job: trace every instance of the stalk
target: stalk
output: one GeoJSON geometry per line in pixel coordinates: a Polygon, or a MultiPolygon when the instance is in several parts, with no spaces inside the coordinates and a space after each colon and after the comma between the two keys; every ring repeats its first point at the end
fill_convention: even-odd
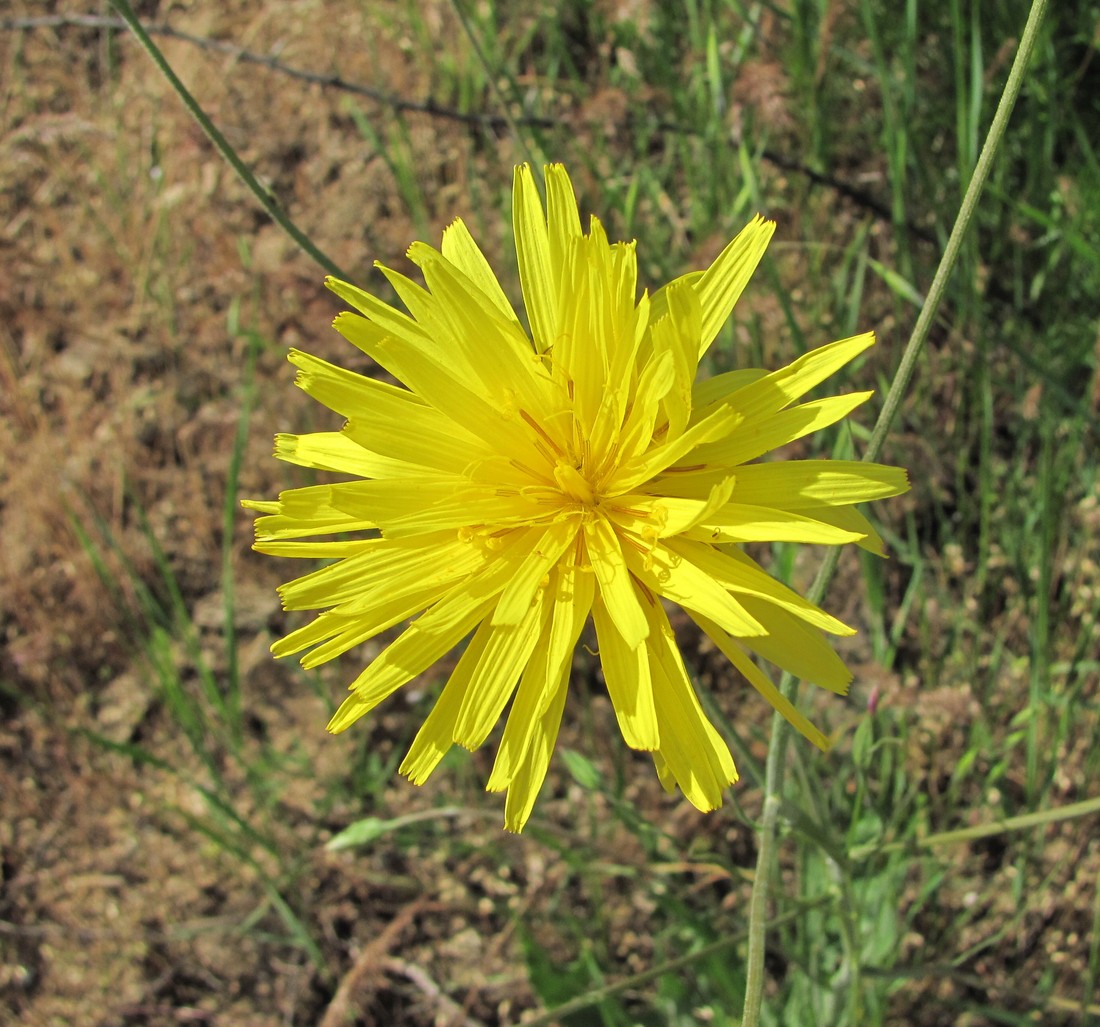
{"type": "MultiPolygon", "coordinates": [[[[1047,5],[1047,0],[1033,0],[1012,67],[941,259],[862,459],[873,462],[880,453],[899,409],[943,297],[1016,102],[1047,5]]],[[[774,714],[765,771],[764,802],[758,849],[758,858],[750,906],[745,998],[742,1027],[759,1027],[763,992],[769,876],[772,872],[789,734],[787,721],[779,713],[774,714]]],[[[838,565],[839,549],[830,550],[806,596],[810,602],[819,605],[838,565]]],[[[796,700],[798,681],[784,673],[779,688],[791,702],[796,700]]]]}

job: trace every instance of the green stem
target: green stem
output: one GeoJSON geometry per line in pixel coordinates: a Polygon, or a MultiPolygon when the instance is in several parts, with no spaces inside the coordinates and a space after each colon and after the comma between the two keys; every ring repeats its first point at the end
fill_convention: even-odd
{"type": "MultiPolygon", "coordinates": [[[[562,1022],[565,1017],[599,1004],[609,998],[627,991],[634,991],[650,981],[686,970],[715,954],[744,940],[744,932],[726,936],[701,946],[688,953],[657,964],[645,970],[584,993],[534,1017],[523,1021],[525,1027],[545,1027],[562,1022]]],[[[774,919],[769,925],[775,929],[793,922],[806,913],[824,906],[831,900],[829,894],[824,894],[805,901],[797,908],[774,919]]]]}
{"type": "Polygon", "coordinates": [[[854,862],[900,852],[928,849],[940,846],[969,844],[977,840],[1059,823],[1082,817],[1100,814],[1100,796],[1074,803],[962,828],[889,843],[875,842],[852,848],[848,853],[849,861],[854,862]]]}
{"type": "Polygon", "coordinates": [[[261,184],[203,110],[175,73],[161,52],[141,25],[127,0],[108,0],[129,27],[141,45],[172,87],[213,145],[234,170],[248,189],[253,193],[270,217],[326,272],[349,282],[351,277],[313,243],[290,219],[280,207],[272,193],[261,184]]]}
{"type": "MultiPolygon", "coordinates": [[[[1047,5],[1047,0],[1034,0],[1007,81],[940,262],[863,457],[865,461],[873,461],[881,451],[904,396],[956,262],[1018,95],[1047,5]]],[[[782,715],[774,714],[765,772],[765,794],[756,870],[750,907],[745,1000],[742,1027],[759,1027],[763,990],[768,890],[782,794],[788,727],[782,715]]],[[[839,562],[839,550],[831,549],[806,596],[812,603],[819,604],[839,562]]],[[[780,691],[793,702],[797,695],[797,681],[785,673],[780,691]]]]}

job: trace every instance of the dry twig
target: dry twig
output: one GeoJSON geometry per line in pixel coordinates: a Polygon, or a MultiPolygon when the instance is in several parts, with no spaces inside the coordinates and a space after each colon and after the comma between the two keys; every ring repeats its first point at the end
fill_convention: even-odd
{"type": "MultiPolygon", "coordinates": [[[[550,130],[559,129],[574,133],[588,125],[599,125],[581,120],[556,118],[526,113],[513,117],[476,112],[464,112],[438,103],[431,98],[421,101],[407,99],[377,88],[349,81],[334,73],[324,74],[288,65],[273,55],[258,54],[224,41],[193,35],[164,24],[147,24],[142,27],[150,35],[176,39],[203,49],[227,55],[240,62],[262,66],[290,78],[360,96],[395,111],[409,113],[419,113],[497,132],[504,132],[517,126],[550,130]]],[[[801,175],[813,183],[830,189],[883,220],[892,221],[892,213],[888,207],[866,191],[827,174],[822,173],[772,150],[760,150],[761,159],[781,170],[801,175]]],[[[0,31],[22,31],[35,29],[77,27],[127,31],[127,27],[121,19],[100,15],[53,15],[36,17],[0,19],[0,31]]],[[[936,242],[934,235],[925,227],[908,222],[906,228],[915,237],[927,242],[936,242]]],[[[666,134],[693,134],[691,130],[673,122],[659,121],[656,127],[666,134]]]]}

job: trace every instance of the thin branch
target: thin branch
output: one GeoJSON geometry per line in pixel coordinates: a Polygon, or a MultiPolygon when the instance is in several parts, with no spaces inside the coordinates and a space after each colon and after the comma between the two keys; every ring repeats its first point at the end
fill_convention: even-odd
{"type": "MultiPolygon", "coordinates": [[[[258,54],[225,41],[194,35],[162,23],[143,25],[147,34],[185,42],[200,49],[226,55],[242,63],[257,65],[296,80],[357,95],[399,112],[418,113],[504,133],[513,124],[550,129],[561,126],[561,122],[552,118],[527,115],[517,119],[481,113],[466,113],[439,104],[430,98],[425,101],[410,100],[377,88],[350,81],[335,73],[320,73],[286,64],[273,55],[258,54]]],[[[57,15],[37,17],[0,19],[0,30],[11,31],[51,28],[80,27],[124,31],[129,28],[121,18],[95,15],[57,15]]]]}
{"type": "MultiPolygon", "coordinates": [[[[598,127],[603,123],[580,119],[557,118],[527,113],[516,116],[461,111],[441,104],[430,98],[420,101],[405,98],[378,88],[351,81],[335,73],[321,73],[287,64],[273,55],[258,54],[230,43],[184,32],[165,24],[143,25],[148,34],[182,41],[201,49],[226,55],[240,62],[259,66],[295,80],[356,95],[397,112],[417,113],[501,134],[523,127],[575,132],[586,127],[598,127]]],[[[805,165],[773,150],[763,149],[760,158],[780,170],[801,175],[813,184],[828,188],[883,220],[892,221],[891,210],[867,191],[805,165]]],[[[49,28],[90,28],[125,31],[128,26],[119,18],[96,15],[56,15],[36,17],[0,19],[0,31],[16,31],[49,28]]],[[[697,135],[694,131],[674,122],[659,120],[655,126],[661,132],[672,135],[697,135]]],[[[934,234],[927,228],[910,222],[905,226],[914,237],[929,243],[937,242],[934,234]]]]}
{"type": "Polygon", "coordinates": [[[402,935],[419,915],[432,912],[438,913],[448,908],[445,904],[423,897],[402,908],[384,928],[363,947],[352,966],[343,977],[322,1018],[319,1027],[339,1027],[350,1022],[357,1004],[366,1003],[359,994],[372,985],[376,991],[383,983],[383,961],[400,941],[402,935]]]}
{"type": "Polygon", "coordinates": [[[282,208],[274,194],[263,186],[202,108],[174,71],[135,14],[128,0],[107,0],[119,13],[125,27],[131,31],[154,64],[171,86],[212,144],[230,165],[244,184],[253,194],[267,213],[294,241],[300,248],[328,273],[349,281],[348,275],[317,246],[306,233],[302,232],[282,208]]]}

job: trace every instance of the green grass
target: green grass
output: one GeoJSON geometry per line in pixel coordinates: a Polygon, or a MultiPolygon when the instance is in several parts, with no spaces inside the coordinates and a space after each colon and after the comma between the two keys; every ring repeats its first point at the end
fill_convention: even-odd
{"type": "MultiPolygon", "coordinates": [[[[828,757],[794,744],[776,915],[792,915],[771,937],[766,1023],[882,1024],[914,1012],[906,1000],[946,975],[960,983],[951,1012],[1009,1024],[1062,1015],[1051,1003],[1093,1001],[1100,969],[1095,910],[1087,980],[1071,995],[1051,976],[1027,994],[1002,989],[986,996],[974,962],[1020,928],[1024,894],[1062,869],[1043,862],[1044,835],[1037,829],[1003,835],[989,861],[1015,869],[1021,909],[980,942],[959,943],[987,907],[972,864],[962,873],[958,847],[920,848],[923,835],[1057,806],[1060,762],[1097,716],[1096,600],[1075,593],[1080,503],[1097,489],[1095,420],[1086,384],[1096,373],[1094,299],[1100,291],[1100,109],[1085,83],[1095,80],[1095,43],[1081,25],[1095,24],[1096,5],[1080,4],[1078,14],[1053,10],[1008,137],[888,457],[913,469],[912,503],[881,511],[892,559],[851,561],[864,596],[868,658],[897,683],[873,716],[842,700],[802,699],[842,741],[828,757]],[[938,737],[923,706],[899,699],[934,687],[971,695],[978,712],[938,737]],[[962,882],[980,889],[975,907],[939,899],[962,882]]],[[[471,42],[441,53],[435,33],[414,15],[410,35],[436,96],[464,111],[505,109],[517,132],[512,155],[546,154],[566,162],[587,185],[581,207],[600,213],[613,234],[638,237],[643,279],[656,284],[687,269],[697,248],[730,236],[758,209],[782,215],[779,239],[717,348],[713,370],[775,360],[879,324],[883,343],[851,380],[888,382],[947,234],[1008,69],[1002,46],[1019,35],[1027,4],[906,4],[744,3],[708,0],[651,7],[648,27],[578,2],[555,13],[455,1],[456,22],[471,42]],[[775,128],[752,106],[740,112],[740,138],[733,138],[728,117],[757,61],[783,67],[790,124],[775,128]],[[797,172],[780,172],[763,155],[772,151],[840,180],[866,181],[890,214],[886,221],[797,172]],[[627,97],[624,131],[575,127],[590,98],[607,88],[627,97]]],[[[569,837],[535,817],[529,830],[561,867],[555,892],[516,923],[531,986],[548,1009],[593,992],[593,1003],[561,1021],[570,1024],[736,1024],[744,983],[738,946],[713,947],[743,929],[745,909],[723,904],[749,866],[709,831],[686,843],[631,805],[625,784],[648,769],[613,745],[609,756],[593,722],[588,753],[558,752],[555,769],[583,794],[569,837]],[[617,954],[615,912],[626,901],[646,904],[653,965],[699,950],[699,958],[630,989],[606,987],[631,976],[617,954]],[[714,882],[651,869],[679,862],[718,867],[714,882]],[[620,864],[615,852],[625,833],[642,856],[620,864]]],[[[291,896],[309,843],[278,828],[279,780],[312,768],[246,743],[235,646],[233,533],[241,458],[254,396],[246,386],[225,496],[222,551],[226,668],[217,675],[206,665],[171,567],[156,549],[157,584],[117,580],[86,527],[87,549],[114,595],[135,594],[134,635],[144,638],[160,700],[190,747],[207,814],[186,814],[193,830],[262,880],[264,900],[293,944],[324,965],[312,913],[291,896]],[[194,677],[180,677],[176,646],[185,649],[194,677]]],[[[453,846],[456,857],[464,844],[439,824],[476,799],[476,778],[458,761],[435,778],[439,816],[369,817],[348,828],[339,845],[453,846]]],[[[394,178],[408,216],[425,233],[437,217],[405,121],[348,102],[347,113],[394,178]]],[[[370,759],[364,747],[344,783],[333,783],[332,808],[375,807],[393,767],[370,759]]],[[[747,782],[757,781],[762,718],[733,723],[723,697],[718,710],[747,782]]],[[[508,188],[481,182],[478,201],[487,225],[507,217],[508,188]]],[[[867,424],[817,444],[834,455],[862,451],[867,424]]],[[[773,566],[784,579],[804,574],[789,547],[776,547],[773,566]]],[[[117,751],[174,773],[160,756],[128,743],[117,751]]],[[[1083,799],[1099,758],[1094,748],[1077,767],[1083,799]]],[[[252,369],[260,343],[251,338],[245,350],[252,369]]]]}

